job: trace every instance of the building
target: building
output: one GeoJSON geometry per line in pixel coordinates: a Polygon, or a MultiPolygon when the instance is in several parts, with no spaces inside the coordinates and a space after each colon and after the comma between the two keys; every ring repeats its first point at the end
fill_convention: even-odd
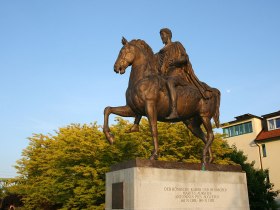
{"type": "MultiPolygon", "coordinates": [[[[278,161],[280,160],[280,110],[269,114],[263,115],[261,117],[250,114],[246,114],[239,116],[235,117],[235,120],[227,123],[222,124],[223,133],[226,135],[226,139],[230,146],[235,145],[238,149],[243,151],[248,158],[248,162],[255,161],[255,167],[259,169],[268,169],[269,173],[269,178],[270,182],[274,184],[274,190],[280,190],[280,165],[278,161]]],[[[278,200],[280,203],[280,196],[278,196],[278,200]]]]}

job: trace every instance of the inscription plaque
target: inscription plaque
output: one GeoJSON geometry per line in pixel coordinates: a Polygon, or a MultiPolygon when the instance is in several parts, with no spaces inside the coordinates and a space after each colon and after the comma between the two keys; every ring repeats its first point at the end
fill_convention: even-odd
{"type": "Polygon", "coordinates": [[[124,204],[123,199],[123,182],[118,182],[120,183],[113,183],[112,186],[112,209],[123,209],[124,207],[123,202],[124,204]]]}
{"type": "Polygon", "coordinates": [[[165,186],[163,189],[162,193],[169,193],[168,197],[172,196],[171,197],[178,202],[183,203],[196,203],[196,205],[199,205],[203,203],[212,203],[225,201],[227,198],[227,194],[233,192],[231,192],[232,186],[228,185],[218,186],[220,185],[215,185],[215,187],[212,185],[207,184],[203,184],[203,187],[189,183],[188,185],[180,187],[169,186],[165,186]]]}

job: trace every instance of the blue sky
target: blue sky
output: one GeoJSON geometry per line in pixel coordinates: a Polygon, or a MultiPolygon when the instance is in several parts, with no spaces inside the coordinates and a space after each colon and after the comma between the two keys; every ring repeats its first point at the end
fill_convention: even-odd
{"type": "MultiPolygon", "coordinates": [[[[139,38],[145,40],[156,53],[163,47],[159,34],[160,28],[167,27],[173,31],[173,41],[179,41],[185,46],[196,74],[199,79],[220,90],[222,94],[221,107],[221,122],[232,121],[235,116],[250,113],[258,116],[280,110],[279,83],[280,73],[280,1],[249,0],[245,1],[200,0],[174,1],[161,0],[127,1],[57,0],[10,0],[2,0],[0,4],[0,117],[1,134],[0,139],[0,177],[12,177],[17,174],[13,166],[21,156],[21,152],[28,144],[28,138],[34,133],[51,133],[61,127],[74,123],[90,123],[95,121],[102,126],[104,107],[124,105],[129,72],[121,76],[113,73],[113,65],[121,48],[121,37],[125,36],[128,40],[139,38]]],[[[110,117],[112,124],[114,116],[110,117]]]]}

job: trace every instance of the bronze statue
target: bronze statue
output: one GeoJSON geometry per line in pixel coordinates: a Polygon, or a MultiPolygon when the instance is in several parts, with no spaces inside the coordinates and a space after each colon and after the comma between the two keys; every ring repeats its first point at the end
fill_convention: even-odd
{"type": "MultiPolygon", "coordinates": [[[[152,160],[158,158],[158,142],[157,121],[168,122],[177,122],[182,121],[191,131],[194,135],[201,139],[205,144],[203,151],[202,158],[202,163],[212,162],[213,160],[211,149],[211,145],[214,138],[211,122],[212,117],[217,127],[219,127],[219,117],[220,93],[218,89],[207,87],[211,92],[211,97],[203,98],[201,91],[197,87],[187,80],[182,83],[179,82],[174,85],[176,92],[175,102],[177,115],[178,117],[170,119],[169,114],[172,108],[172,101],[170,98],[168,83],[172,80],[172,73],[166,77],[164,72],[159,72],[161,53],[155,55],[150,47],[142,40],[133,40],[129,42],[123,37],[122,42],[123,46],[114,65],[114,72],[124,74],[127,67],[132,65],[128,87],[126,93],[126,105],[118,107],[106,107],[104,111],[104,124],[103,131],[110,144],[114,143],[114,138],[110,131],[108,123],[109,117],[111,113],[124,117],[135,117],[135,121],[133,126],[129,132],[139,131],[138,126],[142,116],[147,116],[150,126],[154,145],[154,149],[150,158],[152,160]],[[205,128],[207,134],[206,136],[200,127],[202,124],[205,128]],[[207,157],[209,154],[209,160],[207,157]]],[[[175,65],[179,69],[181,64],[176,60],[168,63],[169,67],[175,65]]]]}

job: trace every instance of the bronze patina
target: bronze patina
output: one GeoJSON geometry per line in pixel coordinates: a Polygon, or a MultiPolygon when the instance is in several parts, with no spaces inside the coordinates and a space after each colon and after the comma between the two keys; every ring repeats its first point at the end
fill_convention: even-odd
{"type": "Polygon", "coordinates": [[[112,113],[124,117],[135,117],[134,125],[128,132],[134,132],[139,131],[139,123],[143,115],[148,118],[154,145],[154,149],[150,158],[152,160],[157,159],[158,155],[158,140],[157,121],[168,122],[178,122],[182,121],[193,134],[205,143],[203,150],[202,159],[202,163],[212,162],[213,158],[211,149],[211,145],[214,139],[211,121],[213,119],[217,127],[219,127],[220,90],[210,87],[204,83],[199,81],[194,72],[188,56],[184,48],[180,42],[171,42],[172,34],[170,30],[165,28],[160,31],[161,38],[165,46],[155,55],[149,45],[144,40],[133,40],[129,42],[123,37],[122,42],[123,46],[114,65],[114,72],[124,74],[128,66],[131,66],[130,78],[126,94],[126,105],[117,107],[106,107],[104,111],[104,124],[103,131],[110,144],[114,143],[114,138],[110,131],[108,123],[110,114],[112,113]],[[201,125],[205,127],[206,136],[202,129],[201,125]]]}

